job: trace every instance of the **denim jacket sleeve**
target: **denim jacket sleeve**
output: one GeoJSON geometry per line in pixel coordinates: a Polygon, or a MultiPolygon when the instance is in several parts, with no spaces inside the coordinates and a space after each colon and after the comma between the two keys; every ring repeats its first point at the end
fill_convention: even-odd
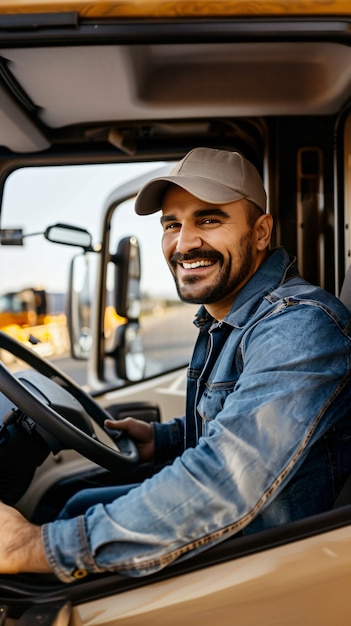
{"type": "Polygon", "coordinates": [[[171,461],[172,461],[184,451],[184,418],[176,418],[171,421],[166,423],[159,423],[155,422],[152,424],[155,444],[155,465],[162,465],[171,461]]]}
{"type": "MultiPolygon", "coordinates": [[[[280,310],[251,326],[242,339],[240,348],[243,366],[233,389],[224,397],[220,379],[216,387],[216,375],[207,390],[210,408],[215,393],[219,392],[220,406],[195,448],[188,449],[154,476],[109,505],[98,505],[89,509],[84,516],[70,520],[59,520],[43,526],[43,538],[48,560],[57,576],[67,582],[73,581],[77,570],[92,572],[115,571],[132,576],[146,575],[158,570],[177,559],[196,553],[243,529],[279,494],[302,463],[309,446],[348,410],[350,399],[350,339],[334,318],[321,306],[297,303],[296,306],[282,306],[280,310]]],[[[224,365],[223,354],[218,364],[219,373],[224,365]]]]}

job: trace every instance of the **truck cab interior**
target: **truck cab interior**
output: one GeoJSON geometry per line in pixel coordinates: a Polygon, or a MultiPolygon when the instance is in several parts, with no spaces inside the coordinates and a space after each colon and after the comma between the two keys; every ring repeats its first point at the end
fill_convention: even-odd
{"type": "MultiPolygon", "coordinates": [[[[184,411],[184,374],[195,334],[188,335],[183,352],[176,338],[172,349],[154,348],[161,334],[149,336],[151,302],[144,299],[144,341],[151,356],[139,375],[128,374],[125,333],[121,341],[115,328],[110,342],[106,328],[106,311],[110,303],[108,283],[112,263],[114,287],[123,283],[122,249],[117,246],[127,236],[140,237],[131,202],[143,181],[160,168],[168,168],[196,145],[238,150],[256,165],[262,176],[268,194],[268,209],[274,219],[273,246],[283,246],[298,259],[299,270],[306,279],[339,296],[351,258],[350,222],[351,212],[351,10],[339,1],[318,9],[310,1],[284,10],[279,3],[257,2],[251,11],[219,1],[217,14],[201,3],[129,3],[118,8],[114,2],[56,2],[30,3],[0,1],[0,229],[16,228],[16,206],[10,202],[9,184],[19,172],[32,173],[40,195],[40,173],[85,167],[116,167],[115,181],[101,206],[87,206],[85,223],[76,224],[89,232],[99,210],[95,251],[88,240],[83,261],[89,253],[97,260],[94,302],[89,333],[74,347],[75,303],[70,301],[70,351],[86,363],[87,373],[83,392],[75,391],[82,402],[97,404],[117,418],[132,415],[154,421],[166,421],[184,411]],[[120,168],[142,164],[144,170],[126,180],[119,178],[120,168]]],[[[351,544],[349,503],[321,515],[249,537],[233,538],[203,553],[141,580],[114,574],[91,576],[67,586],[53,578],[39,575],[0,576],[0,624],[29,624],[41,612],[48,615],[46,623],[93,624],[176,624],[190,619],[193,606],[191,597],[172,615],[164,609],[140,608],[141,614],[124,612],[100,619],[84,613],[87,599],[99,609],[107,598],[127,597],[136,590],[149,592],[176,581],[185,580],[243,560],[275,555],[294,547],[303,564],[303,547],[323,536],[339,532],[351,544]]],[[[71,494],[86,486],[133,482],[152,474],[152,467],[118,467],[118,477],[98,455],[87,459],[68,436],[65,449],[49,456],[18,493],[6,483],[8,499],[36,523],[52,519],[71,494]]],[[[43,376],[55,377],[63,389],[69,386],[64,374],[53,373],[54,361],[46,365],[45,359],[0,332],[0,350],[18,358],[43,376]]],[[[287,619],[297,593],[305,603],[312,589],[290,579],[289,599],[262,602],[263,623],[271,623],[274,602],[287,619]]],[[[229,600],[221,604],[220,589],[202,623],[226,623],[229,600]]],[[[339,571],[325,569],[324,582],[333,592],[343,576],[345,586],[351,579],[345,562],[339,571]]],[[[237,587],[237,609],[243,625],[258,623],[237,587]]],[[[7,356],[0,377],[13,404],[19,388],[12,389],[13,375],[7,378],[7,356]]],[[[133,330],[135,319],[122,304],[115,305],[119,320],[128,320],[128,330],[133,330]]],[[[63,221],[48,202],[43,227],[63,221]]],[[[2,241],[0,259],[10,264],[18,246],[9,247],[2,241]]],[[[28,192],[27,215],[36,232],[36,203],[28,192]]],[[[141,272],[154,262],[151,251],[142,257],[141,272]]],[[[155,247],[159,233],[150,221],[154,236],[149,245],[155,247]]],[[[308,624],[322,623],[312,611],[308,624]]],[[[24,398],[22,411],[30,400],[24,398]]]]}

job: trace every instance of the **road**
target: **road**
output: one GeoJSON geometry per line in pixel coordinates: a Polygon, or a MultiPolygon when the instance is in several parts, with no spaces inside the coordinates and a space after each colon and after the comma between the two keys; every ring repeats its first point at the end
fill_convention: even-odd
{"type": "Polygon", "coordinates": [[[85,385],[87,381],[87,363],[86,361],[74,359],[69,356],[53,359],[52,360],[53,364],[57,367],[62,370],[77,383],[81,386],[85,385]]]}
{"type": "MultiPolygon", "coordinates": [[[[160,310],[156,313],[147,317],[143,320],[144,335],[143,340],[146,359],[150,364],[155,363],[158,371],[162,366],[163,371],[181,366],[189,360],[196,337],[197,331],[192,322],[194,314],[198,307],[189,306],[183,307],[179,306],[165,311],[160,310]]],[[[54,364],[65,372],[80,385],[85,385],[87,378],[87,362],[66,356],[53,359],[54,364]]]]}

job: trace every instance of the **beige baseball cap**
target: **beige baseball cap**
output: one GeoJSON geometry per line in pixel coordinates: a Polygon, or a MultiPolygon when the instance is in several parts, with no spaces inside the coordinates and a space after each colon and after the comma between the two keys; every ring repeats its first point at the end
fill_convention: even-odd
{"type": "Polygon", "coordinates": [[[246,198],[254,203],[264,212],[266,211],[266,194],[261,177],[253,164],[237,152],[201,147],[192,150],[170,171],[169,175],[153,179],[144,185],[136,197],[135,208],[136,214],[145,215],[151,214],[161,209],[163,197],[169,183],[174,183],[199,199],[210,204],[224,204],[246,198]]]}

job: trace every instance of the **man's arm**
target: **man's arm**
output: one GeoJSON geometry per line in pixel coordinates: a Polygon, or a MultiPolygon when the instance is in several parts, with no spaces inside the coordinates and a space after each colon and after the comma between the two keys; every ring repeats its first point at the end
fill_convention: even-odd
{"type": "Polygon", "coordinates": [[[41,536],[41,527],[30,523],[15,509],[0,502],[0,573],[5,574],[14,574],[22,572],[47,573],[53,573],[46,558],[43,544],[41,536]]]}

